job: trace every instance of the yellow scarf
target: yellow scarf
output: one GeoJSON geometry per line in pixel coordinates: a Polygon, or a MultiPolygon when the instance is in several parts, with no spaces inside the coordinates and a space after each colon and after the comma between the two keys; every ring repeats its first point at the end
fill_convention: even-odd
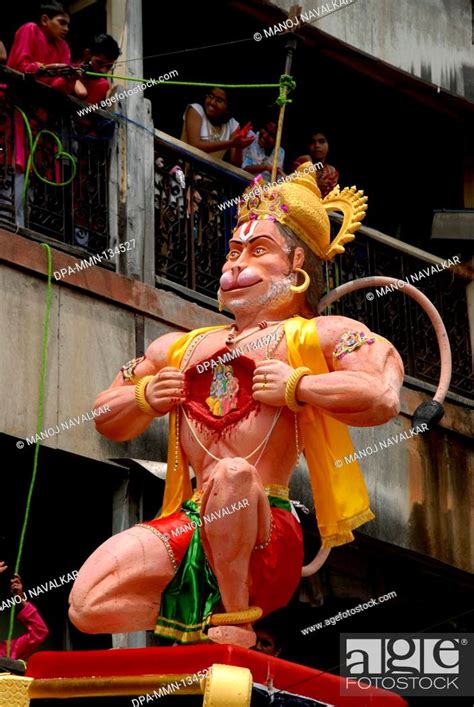
{"type": "MultiPolygon", "coordinates": [[[[353,529],[374,518],[369,506],[368,494],[360,468],[356,461],[337,469],[335,461],[355,453],[347,426],[314,407],[306,405],[298,417],[302,443],[310,477],[313,497],[323,548],[328,548],[353,541],[353,529]]],[[[285,322],[284,328],[288,350],[288,362],[292,367],[307,366],[316,375],[330,372],[321,349],[314,320],[300,317],[293,317],[285,322]]],[[[192,496],[188,461],[180,446],[176,450],[177,426],[177,415],[175,409],[170,413],[168,455],[168,467],[162,513],[160,517],[166,517],[179,510],[183,502],[192,496]]],[[[224,328],[219,326],[198,329],[183,335],[171,346],[168,356],[169,366],[179,367],[186,350],[195,337],[203,333],[224,328]]]]}

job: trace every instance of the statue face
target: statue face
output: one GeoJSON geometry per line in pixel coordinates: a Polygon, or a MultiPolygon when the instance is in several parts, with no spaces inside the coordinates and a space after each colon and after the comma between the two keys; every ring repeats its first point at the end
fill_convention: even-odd
{"type": "Polygon", "coordinates": [[[226,262],[222,268],[223,274],[220,280],[220,298],[232,312],[254,309],[258,306],[262,311],[276,310],[283,305],[289,304],[294,296],[289,287],[294,282],[290,274],[292,267],[288,261],[289,249],[286,242],[275,223],[269,220],[261,220],[244,223],[235,233],[230,243],[226,262]]]}

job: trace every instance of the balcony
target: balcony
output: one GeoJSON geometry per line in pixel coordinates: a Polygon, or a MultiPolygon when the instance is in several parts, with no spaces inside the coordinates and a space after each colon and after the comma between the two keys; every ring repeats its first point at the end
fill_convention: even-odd
{"type": "MultiPolygon", "coordinates": [[[[236,206],[222,206],[241,193],[249,177],[245,172],[213,158],[159,131],[155,131],[155,256],[157,284],[188,294],[190,289],[202,301],[214,304],[228,238],[236,220],[236,206]]],[[[468,279],[450,270],[428,277],[424,273],[428,267],[443,260],[372,229],[362,226],[355,241],[346,246],[346,254],[325,268],[325,276],[329,289],[343,282],[372,275],[385,275],[400,279],[421,273],[414,283],[436,306],[444,321],[453,351],[453,372],[451,391],[461,397],[473,398],[473,377],[471,373],[471,345],[469,337],[467,294],[468,279]]],[[[439,380],[439,353],[434,331],[428,318],[419,305],[401,292],[393,292],[379,298],[374,292],[374,301],[367,298],[368,290],[362,290],[346,297],[333,307],[332,312],[359,320],[394,343],[404,361],[406,381],[433,391],[439,380]]],[[[333,214],[330,218],[337,232],[341,218],[333,214]]]]}
{"type": "Polygon", "coordinates": [[[91,253],[99,253],[109,245],[108,198],[110,144],[115,130],[115,121],[101,111],[80,119],[76,114],[80,106],[77,102],[17,72],[2,68],[0,75],[3,97],[0,113],[0,224],[21,227],[48,239],[91,253]],[[25,185],[25,173],[15,173],[15,162],[26,162],[41,131],[45,131],[40,136],[33,154],[33,165],[25,185]],[[31,128],[33,145],[28,138],[25,117],[31,128]],[[60,186],[45,183],[42,179],[66,185],[60,186]],[[76,172],[73,179],[73,167],[71,157],[76,162],[76,172]]]}
{"type": "Polygon", "coordinates": [[[155,272],[157,283],[161,286],[171,283],[183,293],[183,286],[202,296],[200,300],[216,306],[216,294],[222,266],[231,232],[235,225],[236,207],[226,208],[225,203],[239,196],[252,178],[248,173],[156,130],[155,135],[155,272]]]}
{"type": "MultiPolygon", "coordinates": [[[[18,231],[18,214],[24,218],[22,234],[34,238],[44,238],[73,253],[99,253],[117,239],[121,242],[127,239],[127,222],[139,211],[136,204],[128,203],[126,217],[119,205],[124,203],[125,191],[118,198],[111,188],[124,190],[123,167],[125,162],[128,191],[133,181],[134,160],[111,159],[112,152],[120,153],[123,147],[116,134],[128,131],[128,125],[122,122],[119,129],[116,116],[99,111],[84,118],[77,118],[78,103],[6,69],[1,69],[2,82],[6,81],[5,98],[0,111],[0,226],[18,231]],[[64,149],[76,158],[77,172],[71,184],[61,187],[45,184],[34,172],[30,176],[23,214],[18,204],[25,179],[15,177],[14,160],[20,115],[15,106],[20,107],[31,121],[34,131],[46,129],[59,135],[64,149]]],[[[181,297],[215,309],[220,270],[236,215],[236,206],[224,204],[239,196],[251,178],[246,172],[200,151],[157,129],[152,136],[142,130],[144,154],[154,141],[154,184],[146,188],[143,204],[149,215],[142,223],[155,225],[138,231],[145,253],[154,253],[154,257],[143,256],[144,267],[153,274],[145,279],[143,270],[137,275],[160,288],[177,292],[181,297]]],[[[437,343],[430,322],[419,306],[400,291],[369,299],[364,289],[346,297],[332,308],[332,312],[360,320],[393,342],[402,356],[408,385],[432,391],[438,380],[439,371],[437,343]]],[[[324,270],[328,289],[342,282],[371,275],[387,275],[400,279],[421,273],[441,259],[363,225],[354,242],[346,246],[346,254],[324,270]]],[[[472,399],[473,387],[468,299],[473,293],[464,268],[421,276],[415,284],[438,308],[446,326],[453,351],[453,371],[451,397],[465,403],[472,399]]],[[[62,157],[53,161],[51,135],[40,139],[35,158],[37,171],[51,180],[66,181],[72,176],[70,159],[62,157]]],[[[122,256],[116,267],[127,273],[122,256]]],[[[330,216],[336,229],[339,225],[339,216],[330,216]]]]}
{"type": "MultiPolygon", "coordinates": [[[[474,391],[472,369],[472,349],[468,311],[468,295],[472,298],[473,294],[466,268],[447,269],[431,275],[431,266],[441,263],[442,259],[385,235],[373,229],[362,226],[354,241],[345,247],[345,255],[332,264],[328,274],[330,287],[355,279],[375,275],[390,276],[413,284],[431,300],[438,310],[444,322],[452,349],[453,369],[450,391],[459,396],[472,399],[474,391]]],[[[360,290],[345,297],[337,303],[334,312],[362,321],[372,330],[388,338],[395,346],[401,355],[405,368],[405,382],[419,387],[421,382],[426,383],[422,387],[433,392],[439,381],[439,350],[434,330],[427,316],[420,306],[403,293],[403,289],[378,296],[376,288],[360,290]]],[[[457,252],[453,243],[453,255],[457,252]]],[[[341,221],[336,216],[333,221],[341,221]]]]}

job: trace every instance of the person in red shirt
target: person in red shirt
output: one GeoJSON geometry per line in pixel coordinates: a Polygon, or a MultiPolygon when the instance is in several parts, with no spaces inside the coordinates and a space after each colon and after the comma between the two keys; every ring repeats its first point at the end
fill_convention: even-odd
{"type": "MultiPolygon", "coordinates": [[[[71,65],[70,49],[65,39],[69,30],[70,18],[63,5],[55,0],[40,5],[40,15],[38,24],[34,22],[30,22],[23,25],[17,30],[7,62],[8,67],[24,73],[36,74],[42,69],[60,69],[71,65]]],[[[76,81],[75,77],[53,76],[40,76],[39,80],[64,93],[73,93],[76,81]]]]}
{"type": "MultiPolygon", "coordinates": [[[[17,71],[35,76],[38,80],[65,94],[75,93],[80,98],[85,97],[85,89],[74,73],[63,75],[41,75],[41,69],[60,70],[71,66],[71,58],[70,49],[65,39],[69,31],[70,17],[63,5],[55,0],[40,5],[38,23],[30,22],[23,25],[17,30],[7,62],[8,67],[17,71]]],[[[17,225],[25,226],[25,217],[22,199],[24,176],[27,160],[25,125],[21,116],[15,111],[14,125],[15,137],[14,141],[15,185],[15,213],[17,225]]],[[[50,150],[39,149],[36,156],[36,163],[42,162],[48,166],[41,170],[50,179],[59,181],[60,166],[50,154],[50,150]]],[[[47,127],[49,117],[45,108],[40,106],[28,115],[33,136],[43,127],[47,127]]]]}
{"type": "MultiPolygon", "coordinates": [[[[90,47],[85,49],[82,57],[81,66],[92,72],[101,73],[111,73],[114,64],[121,52],[117,43],[113,37],[107,34],[100,34],[94,38],[93,42],[90,47]]],[[[110,81],[107,78],[87,76],[83,75],[80,80],[85,89],[86,95],[81,99],[90,104],[99,103],[106,98],[111,87],[110,81]]]]}
{"type": "MultiPolygon", "coordinates": [[[[17,615],[17,620],[25,626],[27,633],[15,639],[12,639],[10,645],[10,658],[14,660],[27,660],[37,648],[42,644],[50,632],[38,611],[31,603],[26,600],[21,579],[19,575],[14,575],[10,584],[12,596],[21,598],[21,603],[22,607],[20,611],[17,615]]],[[[7,640],[0,642],[0,657],[7,655],[7,640]]],[[[0,575],[8,569],[4,562],[0,562],[0,575]]]]}

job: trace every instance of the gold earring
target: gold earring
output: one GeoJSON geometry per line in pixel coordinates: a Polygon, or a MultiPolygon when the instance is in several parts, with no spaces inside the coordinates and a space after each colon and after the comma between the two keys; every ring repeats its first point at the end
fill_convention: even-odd
{"type": "Polygon", "coordinates": [[[220,297],[218,297],[218,308],[219,312],[222,312],[224,309],[224,305],[220,297]]]}
{"type": "Polygon", "coordinates": [[[290,290],[298,294],[303,293],[308,289],[310,285],[311,279],[308,273],[304,270],[299,268],[295,268],[294,271],[296,273],[302,273],[304,278],[304,282],[299,286],[293,285],[290,286],[290,290]]]}

